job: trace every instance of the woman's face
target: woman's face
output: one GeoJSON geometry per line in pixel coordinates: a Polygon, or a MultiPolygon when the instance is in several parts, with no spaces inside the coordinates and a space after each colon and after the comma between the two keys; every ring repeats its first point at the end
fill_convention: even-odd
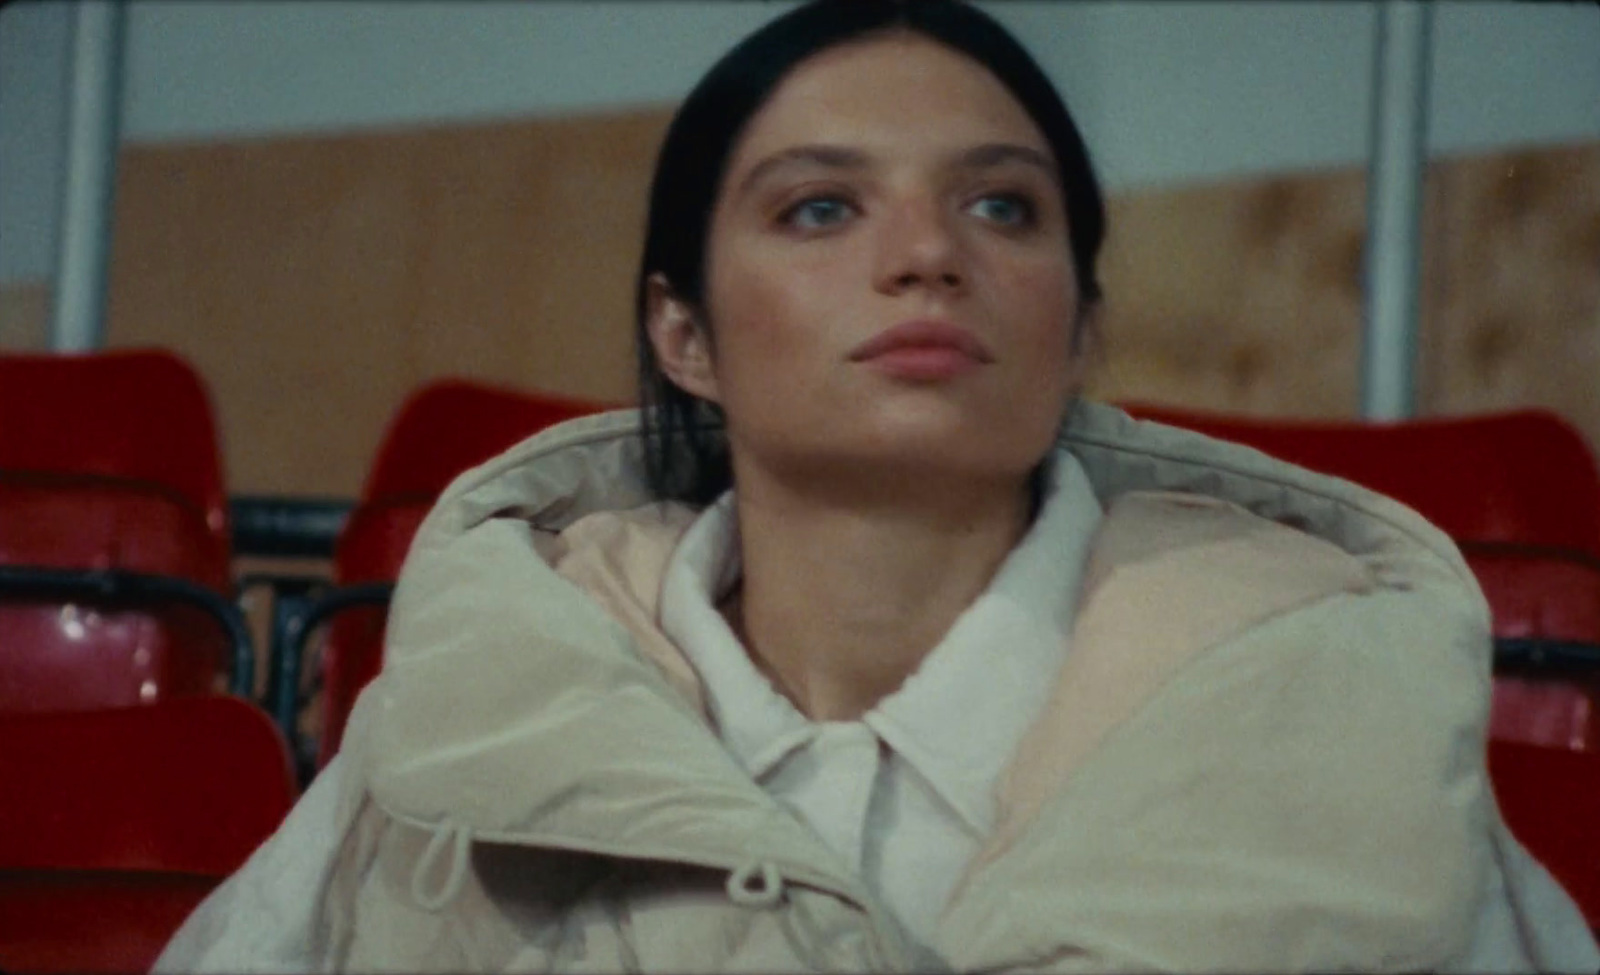
{"type": "Polygon", "coordinates": [[[723,406],[737,475],[755,466],[790,475],[890,472],[1021,478],[1045,455],[1079,377],[1071,339],[1079,302],[1055,160],[1044,137],[1003,85],[974,60],[917,35],[892,35],[829,49],[799,64],[751,120],[730,159],[712,218],[708,247],[705,304],[713,336],[704,346],[683,331],[689,312],[673,301],[656,302],[651,326],[671,377],[693,393],[723,406]]]}

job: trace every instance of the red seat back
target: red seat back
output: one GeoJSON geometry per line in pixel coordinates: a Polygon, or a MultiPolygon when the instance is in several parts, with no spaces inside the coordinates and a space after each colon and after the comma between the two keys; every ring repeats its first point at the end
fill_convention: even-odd
{"type": "Polygon", "coordinates": [[[1600,932],[1600,755],[1498,740],[1489,744],[1488,759],[1494,791],[1507,825],[1535,857],[1546,866],[1576,900],[1591,927],[1600,932]]]}
{"type": "Polygon", "coordinates": [[[162,350],[123,350],[89,354],[0,354],[0,469],[104,476],[158,485],[198,507],[215,542],[226,552],[229,539],[228,512],[213,411],[207,390],[198,374],[180,357],[162,350]]]}
{"type": "Polygon", "coordinates": [[[388,428],[363,491],[363,502],[398,497],[435,498],[458,474],[489,459],[533,433],[559,422],[606,409],[600,404],[492,386],[466,380],[445,379],[421,387],[404,401],[388,428]]]}
{"type": "MultiPolygon", "coordinates": [[[[1255,447],[1281,459],[1359,483],[1411,506],[1453,537],[1460,545],[1491,606],[1496,637],[1558,640],[1600,645],[1600,474],[1580,432],[1555,414],[1538,410],[1388,423],[1271,420],[1217,415],[1135,404],[1129,413],[1255,447]]],[[[1600,750],[1600,680],[1551,679],[1525,673],[1497,675],[1491,726],[1494,737],[1571,748],[1600,750]]]]}
{"type": "MultiPolygon", "coordinates": [[[[340,585],[395,581],[414,534],[437,497],[455,477],[550,425],[608,408],[601,404],[506,389],[463,380],[442,380],[420,388],[405,401],[389,426],[358,506],[344,526],[335,554],[334,577],[340,585]]],[[[358,693],[381,668],[385,613],[382,607],[347,609],[329,623],[322,650],[324,721],[318,759],[324,765],[337,751],[346,720],[358,693]]]]}
{"type": "MultiPolygon", "coordinates": [[[[226,502],[209,399],[199,377],[177,357],[160,351],[125,351],[86,355],[0,355],[0,564],[64,569],[123,570],[172,576],[226,595],[231,587],[226,502]]],[[[137,606],[99,601],[62,602],[10,597],[0,604],[0,711],[118,706],[213,690],[223,684],[229,646],[228,634],[198,609],[171,604],[137,606]]]]}
{"type": "MultiPolygon", "coordinates": [[[[350,710],[360,691],[381,669],[386,617],[385,606],[363,606],[346,609],[333,617],[326,631],[322,657],[323,723],[319,745],[319,768],[336,754],[350,710]]],[[[433,504],[431,500],[376,502],[361,505],[353,512],[340,537],[335,559],[336,579],[342,585],[394,581],[416,531],[433,504]]]]}
{"type": "Polygon", "coordinates": [[[1133,414],[1251,446],[1292,463],[1352,480],[1416,509],[1456,540],[1576,549],[1600,558],[1600,473],[1581,433],[1553,412],[1529,410],[1474,416],[1427,418],[1390,423],[1277,420],[1227,416],[1138,404],[1125,407],[1133,414]]]}
{"type": "Polygon", "coordinates": [[[0,715],[0,929],[0,969],[7,972],[144,971],[190,910],[277,828],[294,800],[289,755],[281,734],[264,712],[240,699],[217,695],[135,707],[73,713],[0,715]]]}
{"type": "MultiPolygon", "coordinates": [[[[1496,636],[1504,638],[1566,641],[1600,647],[1600,560],[1576,554],[1550,554],[1541,549],[1522,551],[1514,547],[1462,545],[1463,550],[1488,599],[1494,615],[1496,636]]],[[[1496,738],[1600,752],[1600,671],[1557,678],[1543,677],[1532,667],[1497,674],[1490,725],[1496,738]]]]}

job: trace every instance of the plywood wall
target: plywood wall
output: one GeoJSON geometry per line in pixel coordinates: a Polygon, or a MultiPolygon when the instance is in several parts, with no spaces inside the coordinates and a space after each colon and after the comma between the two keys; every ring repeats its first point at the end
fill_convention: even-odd
{"type": "Polygon", "coordinates": [[[0,351],[42,351],[48,347],[49,319],[52,298],[49,283],[42,281],[24,281],[0,287],[0,351]]]}
{"type": "MultiPolygon", "coordinates": [[[[1337,417],[1354,415],[1358,404],[1365,186],[1363,171],[1352,169],[1129,194],[1112,199],[1106,263],[1108,360],[1097,380],[1099,394],[1260,415],[1337,417]]],[[[1425,185],[1417,404],[1423,414],[1449,414],[1522,406],[1549,406],[1581,425],[1593,443],[1600,443],[1600,143],[1437,160],[1429,168],[1425,185]]]]}
{"type": "Polygon", "coordinates": [[[1361,261],[1364,227],[1364,180],[1359,172],[1298,175],[1115,196],[1110,200],[1108,238],[1103,260],[1106,358],[1093,383],[1093,393],[1108,399],[1132,399],[1258,415],[1335,417],[1352,415],[1357,410],[1361,307],[1361,261]]]}
{"type": "Polygon", "coordinates": [[[1600,144],[1559,150],[1522,152],[1457,160],[1437,170],[1429,242],[1434,251],[1433,275],[1423,318],[1420,382],[1423,401],[1429,411],[1452,413],[1493,409],[1508,404],[1547,405],[1581,424],[1593,445],[1600,444],[1600,144]]]}
{"type": "Polygon", "coordinates": [[[550,121],[419,132],[126,150],[119,177],[108,333],[112,346],[159,344],[183,351],[211,382],[222,421],[227,470],[237,492],[354,495],[386,421],[408,391],[431,377],[459,375],[606,401],[626,401],[632,393],[631,285],[643,226],[647,176],[667,115],[653,112],[594,120],[550,121]]]}
{"type": "MultiPolygon", "coordinates": [[[[124,151],[119,184],[109,331],[112,345],[166,344],[192,358],[211,382],[221,414],[229,476],[237,492],[354,495],[387,418],[407,391],[432,376],[466,375],[534,389],[620,402],[632,397],[631,290],[650,166],[668,113],[654,110],[604,117],[524,121],[436,130],[185,146],[137,147],[124,151]]],[[[1298,174],[1120,195],[1111,200],[1111,234],[1104,262],[1106,356],[1094,383],[1097,395],[1278,416],[1355,416],[1365,182],[1360,170],[1298,174]]],[[[1437,161],[1429,170],[1420,384],[1422,412],[1457,412],[1529,404],[1555,406],[1600,443],[1600,144],[1437,161]]]]}

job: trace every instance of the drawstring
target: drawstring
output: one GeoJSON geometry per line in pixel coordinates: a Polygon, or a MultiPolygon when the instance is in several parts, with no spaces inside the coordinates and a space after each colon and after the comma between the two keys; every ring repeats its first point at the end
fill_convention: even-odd
{"type": "Polygon", "coordinates": [[[777,868],[768,860],[752,860],[743,864],[730,874],[726,886],[727,893],[733,902],[742,906],[754,908],[769,908],[775,906],[781,898],[783,889],[782,877],[777,868]]]}
{"type": "Polygon", "coordinates": [[[471,832],[469,827],[458,825],[447,817],[437,825],[413,873],[411,891],[416,904],[430,912],[437,912],[449,904],[460,891],[465,879],[471,845],[471,832]],[[433,870],[435,862],[445,849],[447,841],[451,841],[449,866],[443,885],[431,895],[424,889],[427,877],[433,870]]]}
{"type": "MultiPolygon", "coordinates": [[[[866,917],[867,935],[877,957],[891,970],[922,971],[949,971],[948,967],[938,958],[909,940],[897,920],[886,912],[858,900],[866,917]]],[[[731,872],[726,883],[727,894],[735,904],[754,909],[769,909],[777,906],[783,897],[784,883],[782,875],[774,863],[767,860],[751,859],[731,872]]],[[[806,947],[814,939],[801,937],[795,930],[796,919],[792,914],[783,920],[783,929],[797,955],[805,959],[814,953],[813,947],[806,947]]]]}

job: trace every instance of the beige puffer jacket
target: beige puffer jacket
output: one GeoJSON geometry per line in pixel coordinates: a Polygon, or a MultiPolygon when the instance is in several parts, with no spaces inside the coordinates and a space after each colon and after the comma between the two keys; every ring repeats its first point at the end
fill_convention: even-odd
{"type": "Polygon", "coordinates": [[[958,971],[1596,969],[1600,956],[1574,908],[1503,827],[1490,790],[1484,759],[1490,648],[1487,607],[1459,554],[1444,535],[1400,504],[1253,452],[1081,403],[1060,442],[1080,460],[1106,510],[1085,577],[1069,654],[1052,700],[1001,778],[999,827],[956,889],[931,957],[908,943],[889,914],[811,833],[746,777],[710,731],[693,669],[655,624],[655,601],[668,555],[694,513],[647,499],[633,413],[584,418],[545,432],[457,480],[419,531],[395,597],[384,673],[363,693],[347,732],[333,861],[316,870],[310,951],[327,970],[736,971],[958,971]]]}

